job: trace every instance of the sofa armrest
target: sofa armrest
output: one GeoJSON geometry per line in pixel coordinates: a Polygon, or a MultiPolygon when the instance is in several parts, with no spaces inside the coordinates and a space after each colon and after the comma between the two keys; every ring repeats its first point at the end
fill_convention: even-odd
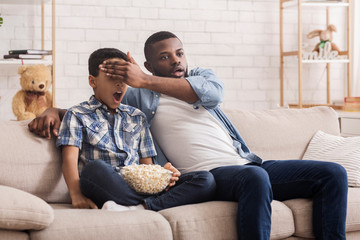
{"type": "Polygon", "coordinates": [[[54,219],[54,212],[50,205],[43,200],[27,192],[10,187],[2,185],[0,185],[0,228],[4,229],[15,230],[38,230],[43,229],[52,223],[54,219]]]}

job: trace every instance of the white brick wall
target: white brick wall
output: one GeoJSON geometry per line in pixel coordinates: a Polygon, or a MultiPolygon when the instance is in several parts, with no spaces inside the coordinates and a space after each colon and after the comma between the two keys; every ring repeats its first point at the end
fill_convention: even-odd
{"type": "MultiPolygon", "coordinates": [[[[169,30],[178,35],[183,41],[190,67],[198,66],[212,68],[224,82],[226,91],[223,108],[259,109],[276,108],[279,102],[279,1],[273,0],[125,0],[56,0],[56,98],[57,106],[66,108],[87,99],[92,92],[87,79],[87,60],[90,53],[100,47],[114,47],[131,52],[135,59],[143,69],[143,45],[148,36],[156,31],[169,30]]],[[[0,29],[0,56],[6,54],[9,49],[20,48],[40,48],[40,6],[28,6],[0,4],[0,13],[5,22],[0,29]]],[[[14,119],[11,109],[11,100],[16,91],[20,89],[16,67],[0,66],[0,119],[14,119]]],[[[325,100],[324,65],[314,65],[304,72],[304,76],[311,76],[311,81],[304,82],[304,96],[314,100],[325,100]]],[[[297,96],[296,65],[295,60],[287,64],[285,87],[289,90],[285,95],[286,101],[295,101],[297,96]]],[[[288,50],[296,46],[296,25],[297,19],[295,11],[284,14],[287,22],[284,26],[288,50]]],[[[317,27],[323,28],[323,15],[310,10],[310,14],[304,11],[305,31],[309,31],[317,27]]],[[[332,85],[338,89],[332,92],[333,97],[341,98],[344,91],[344,85],[341,81],[345,73],[343,67],[338,66],[332,71],[334,79],[332,85]]],[[[46,4],[46,48],[51,48],[51,6],[46,4]]],[[[334,35],[339,46],[345,47],[340,32],[334,35]]],[[[343,22],[336,22],[338,29],[344,28],[343,22]]],[[[311,47],[317,40],[308,41],[311,47]]],[[[343,12],[335,12],[334,15],[341,16],[343,12]]]]}

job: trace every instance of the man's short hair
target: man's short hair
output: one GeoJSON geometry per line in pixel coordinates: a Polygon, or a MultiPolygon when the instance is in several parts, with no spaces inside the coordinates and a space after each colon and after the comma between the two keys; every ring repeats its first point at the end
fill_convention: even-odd
{"type": "Polygon", "coordinates": [[[153,34],[146,40],[144,48],[144,52],[146,60],[147,61],[149,60],[151,52],[151,45],[157,42],[167,39],[172,38],[176,38],[180,40],[176,35],[170,32],[166,31],[160,31],[153,34]]]}
{"type": "Polygon", "coordinates": [[[92,53],[89,58],[88,63],[89,74],[95,77],[97,77],[99,73],[99,65],[104,61],[108,59],[116,58],[123,59],[126,61],[128,61],[127,55],[123,52],[118,49],[112,48],[100,48],[92,53]]]}

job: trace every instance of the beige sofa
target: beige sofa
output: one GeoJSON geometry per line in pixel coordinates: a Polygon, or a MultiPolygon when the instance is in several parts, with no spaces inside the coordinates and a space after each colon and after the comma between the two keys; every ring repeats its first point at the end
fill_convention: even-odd
{"type": "MultiPolygon", "coordinates": [[[[114,239],[162,239],[166,240],[173,239],[195,240],[205,239],[210,240],[229,239],[237,239],[236,228],[236,212],[237,204],[233,202],[209,202],[167,209],[159,212],[150,211],[110,212],[98,210],[73,209],[61,171],[60,152],[55,148],[53,140],[49,141],[35,136],[28,131],[26,122],[9,121],[0,123],[1,140],[0,145],[0,239],[10,240],[15,239],[61,240],[70,239],[82,240],[97,239],[107,240],[114,239]]],[[[336,112],[326,106],[308,109],[292,110],[285,109],[262,111],[226,111],[228,116],[239,130],[251,149],[264,159],[298,159],[302,157],[311,138],[318,129],[330,134],[339,135],[339,126],[336,112]]],[[[301,239],[312,238],[311,214],[312,210],[312,201],[308,199],[296,199],[283,202],[272,201],[272,220],[271,239],[301,239]]],[[[349,188],[347,224],[347,239],[360,239],[360,188],[349,188]]]]}

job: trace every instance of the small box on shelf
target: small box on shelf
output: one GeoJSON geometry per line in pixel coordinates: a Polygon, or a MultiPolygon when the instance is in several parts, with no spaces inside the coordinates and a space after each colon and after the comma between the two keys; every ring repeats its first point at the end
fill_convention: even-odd
{"type": "Polygon", "coordinates": [[[344,100],[344,111],[349,111],[360,112],[360,97],[345,97],[344,100]]]}

